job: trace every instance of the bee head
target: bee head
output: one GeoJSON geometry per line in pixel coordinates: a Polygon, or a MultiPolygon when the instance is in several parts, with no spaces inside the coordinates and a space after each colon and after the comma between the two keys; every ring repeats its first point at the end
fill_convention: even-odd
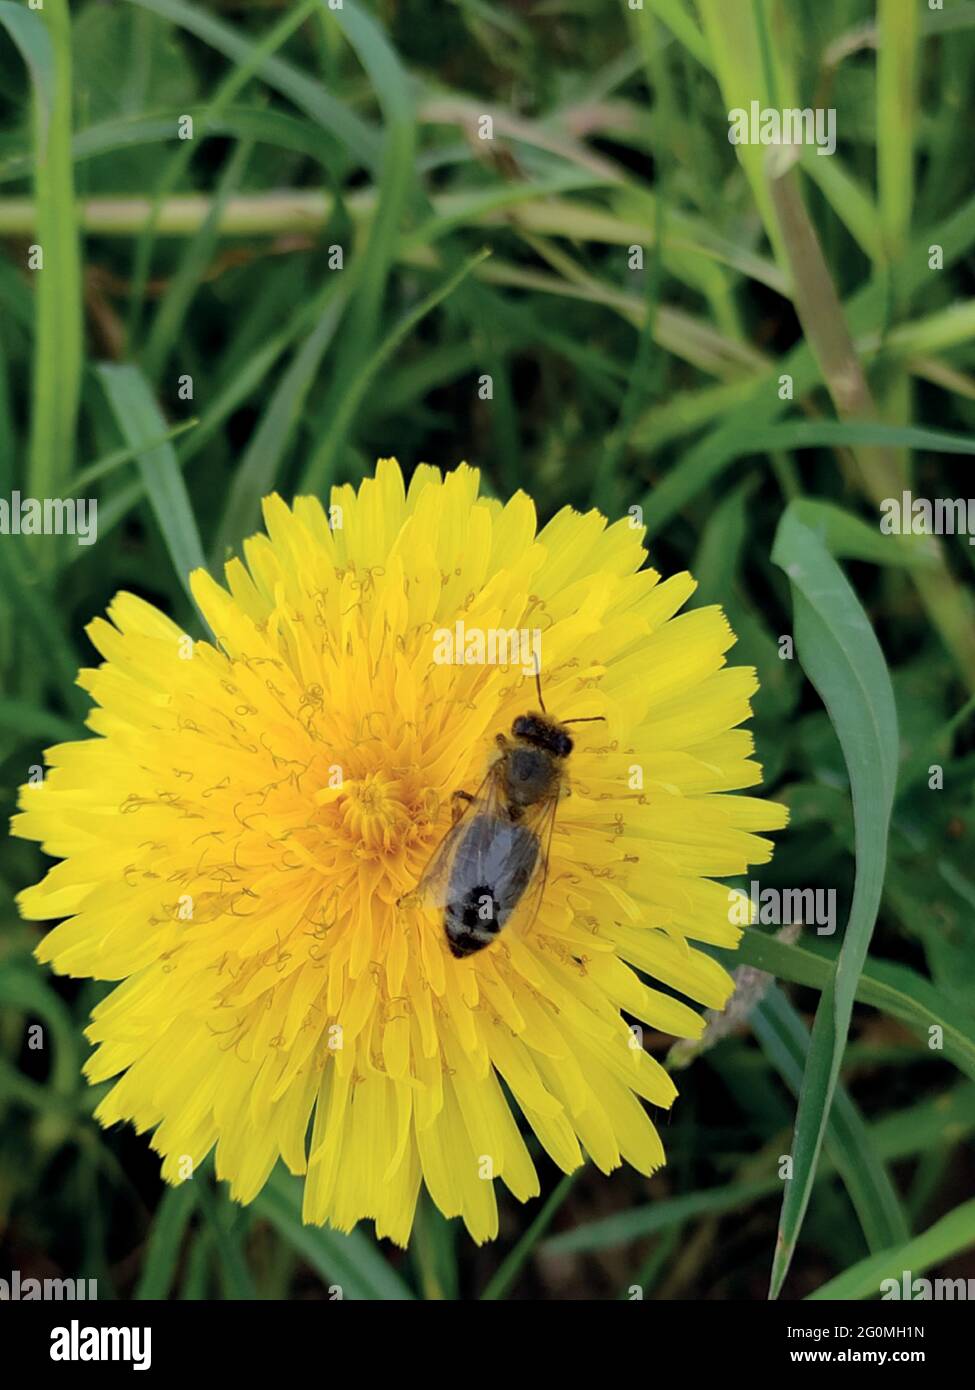
{"type": "Polygon", "coordinates": [[[533,713],[517,716],[512,726],[512,736],[543,750],[560,759],[568,757],[573,748],[573,742],[571,737],[558,722],[542,714],[533,713]]]}

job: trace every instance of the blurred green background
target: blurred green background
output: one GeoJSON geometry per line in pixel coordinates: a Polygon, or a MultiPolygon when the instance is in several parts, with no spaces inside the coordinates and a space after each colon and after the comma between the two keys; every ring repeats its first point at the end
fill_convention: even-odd
{"type": "Polygon", "coordinates": [[[323,1298],[335,1282],[351,1297],[631,1298],[765,1299],[780,1216],[792,1265],[773,1276],[784,1297],[878,1294],[870,1253],[887,1250],[889,1269],[975,1277],[975,978],[973,550],[961,536],[911,544],[880,535],[878,504],[887,496],[968,497],[975,395],[973,3],[734,0],[549,0],[283,4],[270,1],[46,0],[42,11],[0,0],[0,495],[98,497],[98,545],[0,536],[0,792],[5,817],[46,744],[81,735],[86,702],[73,677],[93,656],[82,629],[121,586],[146,596],[196,633],[183,578],[194,562],[220,563],[258,523],[260,497],[358,481],[379,457],[480,466],[487,492],[530,491],[544,520],[565,503],[615,516],[642,506],[655,567],[695,570],[699,602],[721,601],[741,639],[731,658],[760,668],[754,726],[768,786],[793,812],[762,886],[836,888],[842,928],[781,943],[752,928],[739,958],[779,977],[747,1022],[693,1061],[663,1132],[670,1164],[649,1182],[627,1170],[562,1178],[541,1155],[543,1198],[525,1209],[504,1197],[499,1242],[481,1249],[424,1203],[409,1251],[300,1226],[295,1181],[278,1173],[253,1208],[237,1209],[208,1178],[165,1192],[146,1139],[92,1122],[99,1091],[82,1084],[83,1024],[105,986],[54,979],[31,961],[38,928],[18,921],[13,894],[44,871],[36,846],[5,839],[0,860],[0,1273],[98,1277],[100,1296],[323,1298]],[[836,109],[837,152],[769,170],[764,147],[728,144],[728,111],[751,102],[836,109]],[[799,1091],[808,1122],[784,1212],[779,1157],[790,1152],[799,1091]],[[800,551],[823,603],[782,571],[800,551]],[[780,660],[779,638],[804,624],[797,660],[780,660]],[[884,654],[848,633],[865,612],[884,654]],[[856,762],[856,819],[842,744],[856,762]],[[845,928],[856,871],[861,901],[845,928]],[[838,591],[835,555],[854,589],[838,591]]]}

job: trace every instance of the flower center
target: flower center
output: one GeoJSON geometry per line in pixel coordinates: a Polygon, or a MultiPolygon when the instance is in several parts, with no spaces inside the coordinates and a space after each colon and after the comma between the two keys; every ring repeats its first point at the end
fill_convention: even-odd
{"type": "Polygon", "coordinates": [[[367,851],[382,851],[389,853],[400,845],[410,829],[412,819],[401,797],[403,785],[385,773],[376,771],[345,784],[343,789],[346,794],[338,799],[338,806],[344,828],[351,841],[360,843],[367,851]]]}

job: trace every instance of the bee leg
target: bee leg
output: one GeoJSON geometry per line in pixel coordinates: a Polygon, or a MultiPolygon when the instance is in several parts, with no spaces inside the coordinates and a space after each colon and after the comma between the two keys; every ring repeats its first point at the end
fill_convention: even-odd
{"type": "Polygon", "coordinates": [[[455,790],[452,794],[452,823],[455,825],[463,813],[462,803],[472,803],[475,799],[473,795],[463,790],[455,790]]]}
{"type": "Polygon", "coordinates": [[[498,732],[495,737],[495,740],[499,748],[503,750],[507,750],[509,746],[509,742],[505,734],[498,732]]]}

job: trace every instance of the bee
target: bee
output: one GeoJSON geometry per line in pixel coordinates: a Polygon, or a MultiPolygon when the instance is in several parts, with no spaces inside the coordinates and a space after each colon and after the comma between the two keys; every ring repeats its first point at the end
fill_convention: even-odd
{"type": "Polygon", "coordinates": [[[567,762],[574,745],[566,725],[604,719],[598,716],[560,721],[546,712],[537,669],[536,680],[540,710],[515,717],[510,736],[496,734],[498,753],[476,793],[454,792],[454,823],[435,850],[415,889],[415,896],[443,909],[444,928],[449,949],[455,958],[467,957],[490,945],[517,910],[525,927],[533,922],[541,902],[547,877],[550,845],[558,802],[567,791],[567,762]]]}

